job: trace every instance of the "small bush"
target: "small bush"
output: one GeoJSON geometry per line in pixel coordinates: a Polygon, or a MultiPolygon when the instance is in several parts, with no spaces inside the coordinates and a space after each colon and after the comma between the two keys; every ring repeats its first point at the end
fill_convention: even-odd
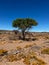
{"type": "Polygon", "coordinates": [[[31,63],[33,64],[31,65],[45,65],[45,61],[44,64],[42,60],[42,62],[36,61],[35,61],[31,63]]]}
{"type": "Polygon", "coordinates": [[[17,48],[17,50],[21,50],[22,49],[19,45],[17,48]]]}
{"type": "Polygon", "coordinates": [[[36,38],[31,39],[34,41],[39,40],[36,38]]]}
{"type": "Polygon", "coordinates": [[[34,57],[33,55],[34,61],[32,61],[32,65],[46,65],[46,64],[42,59],[38,59],[35,55],[34,57]]]}
{"type": "Polygon", "coordinates": [[[17,57],[20,61],[22,58],[25,58],[25,55],[23,53],[19,53],[18,55],[17,53],[17,57]]]}
{"type": "Polygon", "coordinates": [[[47,40],[49,39],[49,36],[45,36],[44,39],[47,40]]]}
{"type": "Polygon", "coordinates": [[[17,53],[19,54],[10,54],[5,57],[9,62],[17,61],[22,59],[23,57],[24,59],[24,55],[21,53],[17,53]]]}
{"type": "Polygon", "coordinates": [[[27,65],[45,65],[46,63],[42,60],[37,58],[36,55],[35,55],[32,53],[28,55],[24,58],[24,63],[27,65]]]}
{"type": "Polygon", "coordinates": [[[29,57],[24,58],[24,61],[23,62],[28,65],[30,65],[30,63],[29,59],[30,61],[29,57]]]}
{"type": "Polygon", "coordinates": [[[7,54],[7,50],[0,49],[0,56],[6,55],[7,54]]]}
{"type": "Polygon", "coordinates": [[[41,53],[44,54],[49,54],[49,48],[46,48],[42,50],[41,53]]]}
{"type": "Polygon", "coordinates": [[[26,45],[25,48],[31,47],[33,45],[26,45]]]}

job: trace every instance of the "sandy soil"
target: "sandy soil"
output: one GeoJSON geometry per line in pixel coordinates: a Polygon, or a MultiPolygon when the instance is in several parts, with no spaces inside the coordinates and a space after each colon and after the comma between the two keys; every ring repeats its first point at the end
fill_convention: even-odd
{"type": "MultiPolygon", "coordinates": [[[[19,45],[22,49],[23,48],[27,45],[33,45],[42,46],[46,46],[46,43],[45,42],[49,41],[49,39],[47,40],[46,38],[46,40],[42,38],[39,38],[38,36],[38,40],[32,41],[25,41],[21,40],[9,41],[0,41],[0,49],[5,49],[9,51],[11,50],[15,50],[19,45]]],[[[23,62],[23,60],[18,60],[20,61],[8,62],[4,61],[0,62],[0,65],[25,65],[23,62]]],[[[49,65],[49,55],[39,55],[37,52],[37,57],[43,59],[46,63],[46,65],[49,65]]],[[[48,45],[48,47],[49,47],[49,46],[48,45]]]]}
{"type": "Polygon", "coordinates": [[[12,62],[0,62],[0,65],[25,65],[23,62],[23,60],[22,60],[15,62],[16,61],[12,62]]]}

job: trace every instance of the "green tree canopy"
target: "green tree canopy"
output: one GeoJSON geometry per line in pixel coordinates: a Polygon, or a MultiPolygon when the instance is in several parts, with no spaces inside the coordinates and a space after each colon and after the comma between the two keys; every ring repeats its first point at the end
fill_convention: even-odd
{"type": "Polygon", "coordinates": [[[29,18],[20,18],[15,20],[14,20],[12,24],[12,26],[21,30],[22,31],[23,39],[25,39],[25,34],[24,34],[26,30],[32,28],[33,26],[37,26],[38,23],[33,19],[29,18]]]}

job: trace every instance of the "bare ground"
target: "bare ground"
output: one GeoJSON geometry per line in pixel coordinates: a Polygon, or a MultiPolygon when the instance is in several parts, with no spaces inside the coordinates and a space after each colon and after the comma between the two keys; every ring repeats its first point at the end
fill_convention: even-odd
{"type": "MultiPolygon", "coordinates": [[[[39,35],[41,36],[36,35],[38,36],[34,36],[38,39],[34,41],[29,41],[17,40],[1,40],[0,43],[0,49],[3,49],[8,51],[9,52],[12,50],[17,50],[17,47],[21,47],[23,49],[28,45],[29,48],[29,45],[41,47],[43,49],[48,47],[49,49],[49,36],[47,35],[43,36],[45,35],[39,35]],[[48,38],[47,39],[47,37],[48,37],[48,38]]],[[[33,50],[35,50],[35,52],[38,58],[43,60],[46,64],[47,65],[49,65],[49,53],[48,55],[46,54],[40,54],[41,48],[40,50],[36,50],[37,48],[38,47],[33,47],[33,50]]],[[[23,61],[23,59],[20,60],[11,62],[4,60],[0,61],[0,65],[26,65],[23,61]]]]}

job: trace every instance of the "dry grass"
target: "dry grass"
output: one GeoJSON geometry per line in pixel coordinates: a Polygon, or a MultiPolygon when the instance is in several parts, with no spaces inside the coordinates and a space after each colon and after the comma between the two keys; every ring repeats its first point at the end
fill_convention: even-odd
{"type": "Polygon", "coordinates": [[[49,48],[46,48],[42,50],[41,53],[44,54],[49,54],[49,48]]]}
{"type": "Polygon", "coordinates": [[[17,61],[20,60],[25,57],[22,53],[17,53],[19,54],[10,54],[5,57],[9,62],[17,61]]]}
{"type": "Polygon", "coordinates": [[[31,45],[26,45],[25,48],[31,47],[33,45],[29,44],[31,45]]]}
{"type": "Polygon", "coordinates": [[[25,57],[23,62],[27,65],[46,65],[46,63],[41,59],[39,59],[37,58],[35,53],[33,52],[30,53],[25,57]]]}
{"type": "Polygon", "coordinates": [[[19,46],[15,48],[18,50],[23,49],[19,46]]]}
{"type": "Polygon", "coordinates": [[[46,36],[45,38],[46,40],[49,39],[49,36],[46,36]]]}
{"type": "Polygon", "coordinates": [[[10,62],[17,61],[17,59],[16,55],[11,55],[13,54],[6,56],[5,58],[10,62]]]}
{"type": "Polygon", "coordinates": [[[7,52],[7,50],[0,49],[0,56],[5,55],[7,52]]]}
{"type": "Polygon", "coordinates": [[[24,59],[24,63],[27,65],[46,65],[46,64],[43,60],[39,59],[35,56],[34,56],[31,58],[27,57],[24,59]],[[29,60],[33,59],[32,60],[32,61],[29,60]]]}

